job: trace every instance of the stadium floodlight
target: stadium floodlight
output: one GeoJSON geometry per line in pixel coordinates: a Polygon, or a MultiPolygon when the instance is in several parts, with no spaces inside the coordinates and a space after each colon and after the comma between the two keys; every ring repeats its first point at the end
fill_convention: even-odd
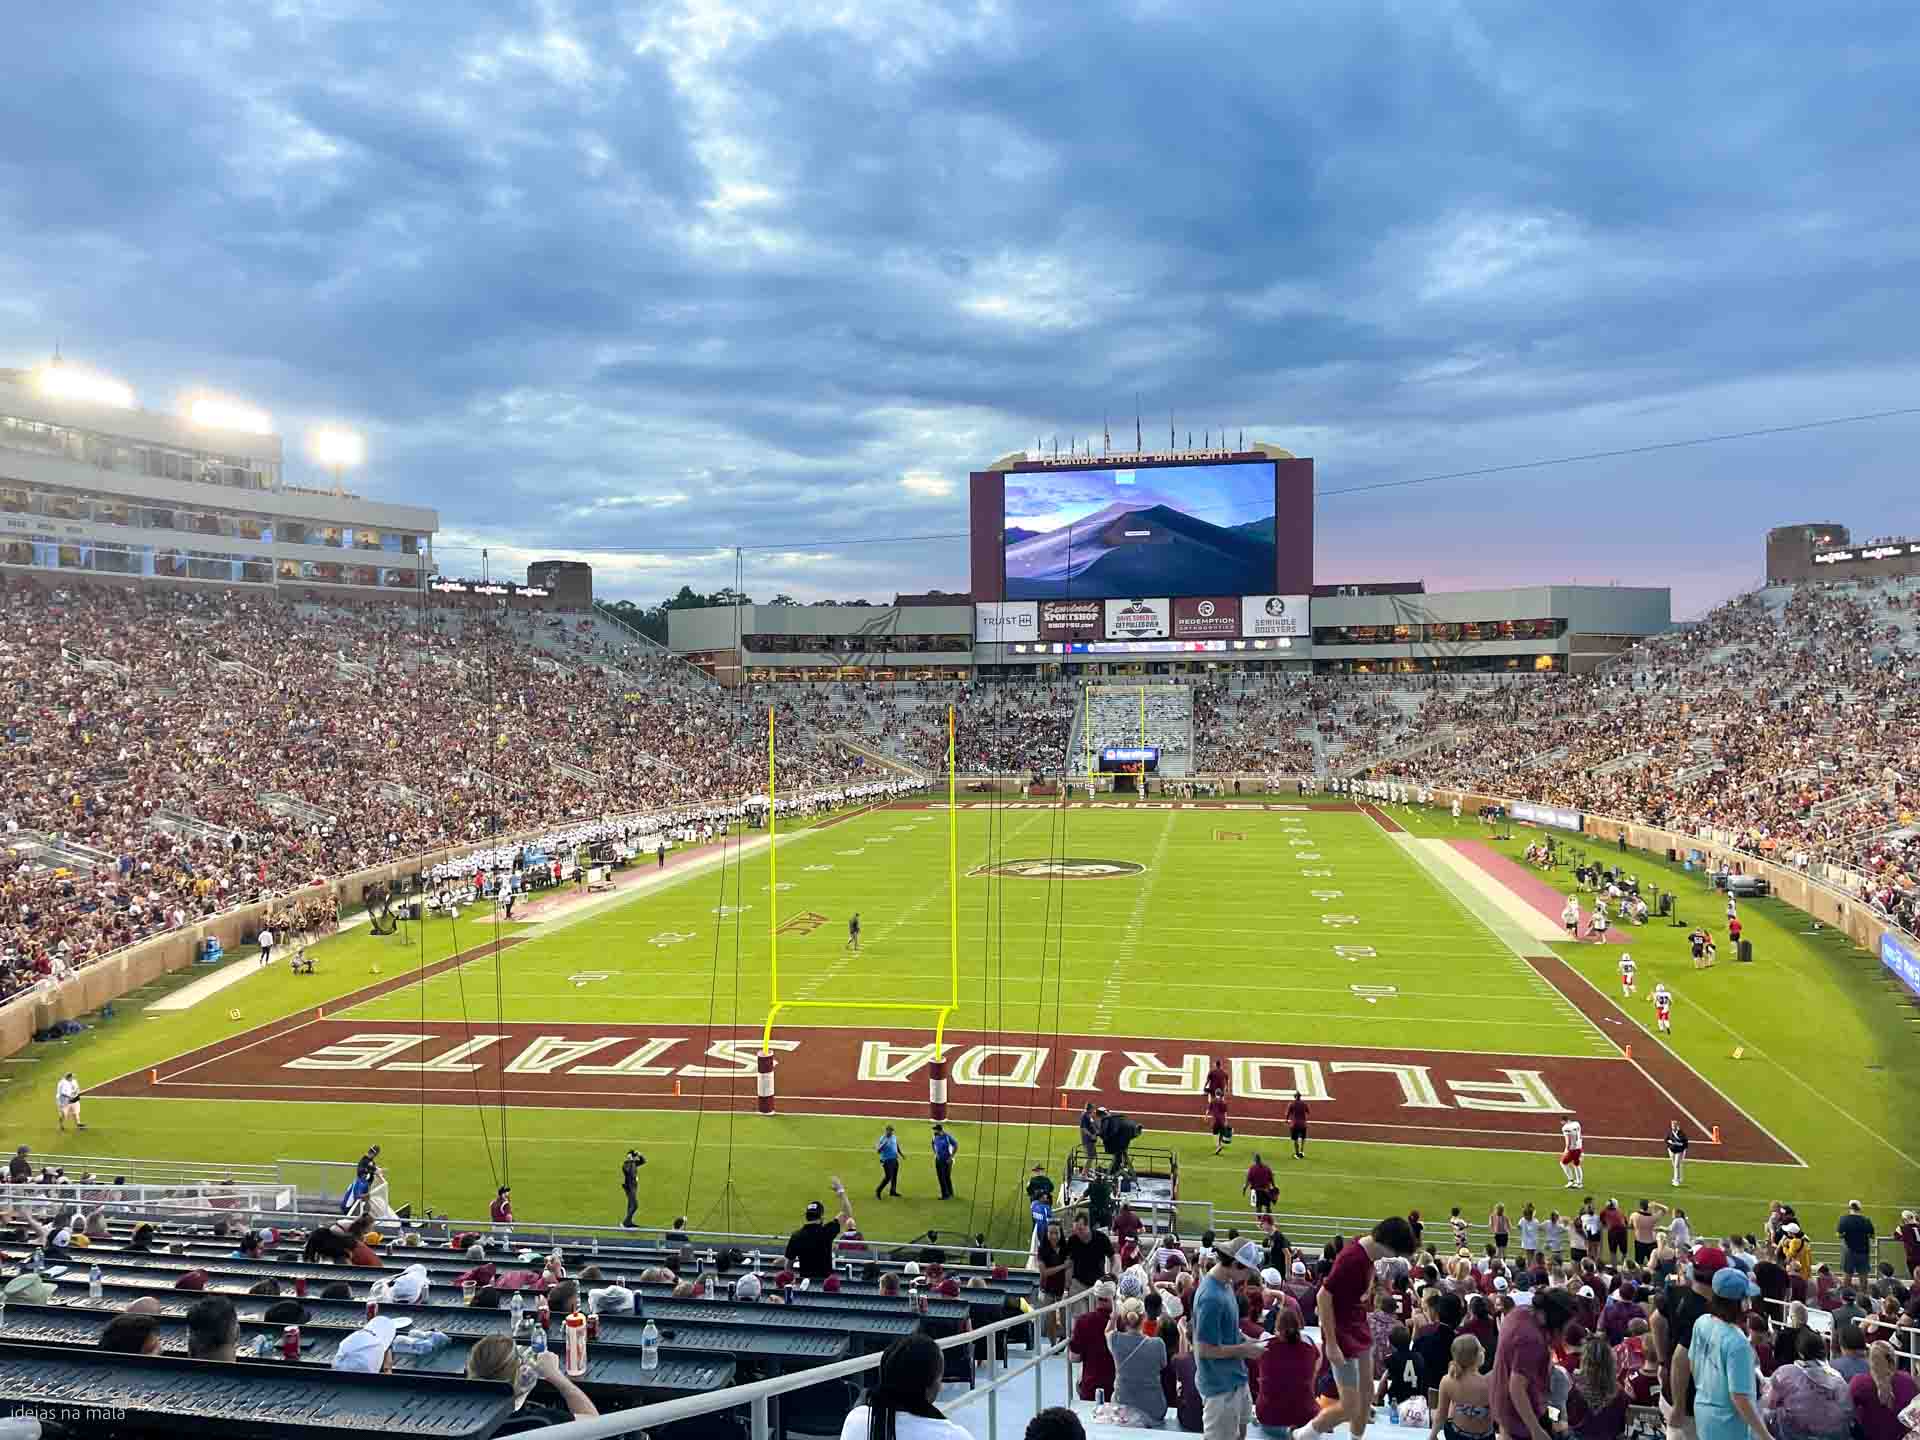
{"type": "Polygon", "coordinates": [[[136,405],[134,392],[126,383],[105,375],[72,366],[57,359],[34,370],[34,387],[47,398],[75,401],[124,409],[133,409],[136,405]]]}
{"type": "Polygon", "coordinates": [[[189,421],[198,427],[264,435],[272,434],[268,413],[255,407],[215,394],[203,394],[190,399],[187,409],[189,421]]]}
{"type": "Polygon", "coordinates": [[[365,458],[365,445],[363,437],[351,430],[336,426],[324,426],[314,429],[309,436],[309,449],[314,460],[324,468],[336,473],[363,463],[365,458]]]}
{"type": "Polygon", "coordinates": [[[345,470],[362,464],[365,459],[365,442],[360,434],[344,427],[329,425],[316,428],[310,432],[308,439],[310,453],[315,461],[333,475],[335,493],[343,493],[343,475],[345,470]]]}

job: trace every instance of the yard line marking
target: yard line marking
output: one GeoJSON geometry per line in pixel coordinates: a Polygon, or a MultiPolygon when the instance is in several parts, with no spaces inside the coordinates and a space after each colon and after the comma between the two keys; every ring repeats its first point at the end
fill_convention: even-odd
{"type": "MultiPolygon", "coordinates": [[[[1691,1006],[1691,1011],[1702,1016],[1725,1032],[1739,1045],[1747,1048],[1753,1057],[1775,1068],[1800,1087],[1914,1168],[1920,1169],[1920,1160],[1908,1154],[1841,1106],[1835,1104],[1823,1093],[1800,1077],[1795,1071],[1775,1060],[1763,1049],[1754,1045],[1729,1026],[1710,1010],[1696,1003],[1691,1006]]],[[[1753,1118],[1736,1104],[1735,1108],[1749,1119],[1753,1118]]],[[[1674,990],[1676,999],[1680,998],[1679,992],[1674,990]]],[[[1735,1103],[1729,1096],[1728,1103],[1735,1103]]],[[[1654,1032],[1646,1032],[1651,1038],[1654,1032]]]]}

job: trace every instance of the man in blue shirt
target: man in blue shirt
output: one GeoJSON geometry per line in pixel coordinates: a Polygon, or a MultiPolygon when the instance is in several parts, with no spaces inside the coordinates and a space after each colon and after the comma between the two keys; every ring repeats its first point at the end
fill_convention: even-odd
{"type": "Polygon", "coordinates": [[[898,1180],[900,1145],[893,1126],[888,1124],[875,1148],[882,1166],[883,1176],[875,1192],[876,1198],[881,1198],[884,1192],[889,1192],[895,1197],[899,1196],[897,1185],[898,1180]]]}
{"type": "Polygon", "coordinates": [[[1246,1340],[1240,1329],[1241,1307],[1236,1289],[1258,1274],[1262,1261],[1261,1247],[1249,1240],[1238,1244],[1221,1239],[1213,1248],[1213,1263],[1195,1294],[1191,1326],[1196,1362],[1196,1384],[1203,1401],[1203,1434],[1207,1440],[1242,1440],[1252,1415],[1247,1362],[1257,1360],[1264,1348],[1263,1342],[1246,1340]]]}
{"type": "Polygon", "coordinates": [[[957,1142],[941,1123],[935,1122],[932,1126],[932,1147],[936,1173],[943,1201],[954,1197],[951,1175],[952,1160],[958,1149],[957,1142]]]}

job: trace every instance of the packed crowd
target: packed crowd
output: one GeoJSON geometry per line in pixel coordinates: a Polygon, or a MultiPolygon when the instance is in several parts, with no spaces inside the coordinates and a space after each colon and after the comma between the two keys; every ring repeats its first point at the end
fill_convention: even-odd
{"type": "Polygon", "coordinates": [[[1641,1201],[1631,1212],[1589,1200],[1572,1216],[1493,1213],[1482,1230],[1454,1211],[1444,1226],[1396,1215],[1356,1238],[1298,1245],[1267,1220],[1256,1235],[1204,1233],[1196,1247],[1150,1233],[1130,1207],[1046,1223],[1035,1250],[1044,1298],[1087,1297],[1068,1334],[1079,1369],[1078,1395],[1111,1424],[1239,1436],[1246,1417],[1259,1435],[1305,1440],[1345,1426],[1358,1438],[1377,1406],[1394,1422],[1468,1440],[1500,1434],[1518,1440],[1620,1440],[1634,1407],[1657,1407],[1667,1433],[1709,1440],[1899,1440],[1920,1418],[1913,1375],[1920,1348],[1920,1220],[1906,1211],[1898,1232],[1907,1268],[1871,1261],[1871,1225],[1854,1204],[1838,1220],[1844,1274],[1814,1264],[1805,1229],[1790,1207],[1774,1205],[1760,1233],[1705,1240],[1692,1232],[1683,1211],[1641,1201]]]}
{"type": "Polygon", "coordinates": [[[1854,875],[1861,897],[1909,929],[1920,919],[1920,850],[1911,843],[1920,787],[1920,687],[1914,686],[1915,656],[1889,612],[1911,611],[1916,592],[1904,587],[1796,588],[1777,605],[1764,593],[1749,594],[1716,610],[1699,626],[1647,641],[1598,674],[1553,685],[1496,692],[1433,692],[1420,707],[1421,729],[1453,727],[1454,743],[1383,765],[1379,771],[1511,798],[1542,801],[1696,833],[1709,830],[1741,850],[1806,870],[1831,866],[1854,875]]]}
{"type": "MultiPolygon", "coordinates": [[[[655,811],[764,792],[766,751],[753,715],[688,666],[638,650],[572,665],[549,656],[525,620],[393,605],[322,610],[224,592],[102,588],[53,589],[11,578],[0,592],[6,623],[0,638],[0,819],[10,842],[0,854],[0,993],[11,993],[154,933],[379,863],[569,819],[655,811]]],[[[796,792],[866,779],[864,758],[800,726],[782,749],[796,792]]]]}

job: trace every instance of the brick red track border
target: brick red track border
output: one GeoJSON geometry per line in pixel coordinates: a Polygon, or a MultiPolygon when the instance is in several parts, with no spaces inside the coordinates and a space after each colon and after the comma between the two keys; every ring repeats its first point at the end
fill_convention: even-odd
{"type": "MultiPolygon", "coordinates": [[[[1592,1156],[1659,1157],[1666,1116],[1679,1109],[1704,1141],[1719,1125],[1723,1142],[1698,1146],[1697,1159],[1799,1165],[1796,1157],[1670,1053],[1633,1029],[1634,1057],[1560,1057],[1171,1039],[950,1032],[951,1117],[966,1122],[1074,1125],[1080,1102],[1096,1097],[1139,1118],[1151,1132],[1206,1130],[1195,1093],[1123,1091],[1119,1076],[1134,1054],[1176,1067],[1200,1055],[1223,1055],[1251,1066],[1298,1061],[1320,1066],[1332,1098],[1314,1106],[1313,1132],[1326,1137],[1381,1143],[1557,1153],[1560,1112],[1475,1110],[1455,1101],[1528,1070],[1582,1117],[1592,1156]],[[1038,1047],[1032,1086],[1015,1089],[966,1082],[964,1058],[978,1047],[1020,1046],[1038,1047]],[[1395,1074],[1356,1066],[1418,1065],[1445,1105],[1414,1108],[1395,1074]],[[1090,1088],[1066,1089],[1075,1051],[1102,1051],[1090,1088]]],[[[725,1027],[516,1022],[501,1025],[324,1019],[307,1010],[160,1063],[151,1084],[144,1069],[94,1088],[92,1097],[459,1105],[486,1104],[604,1110],[754,1109],[751,1063],[759,1032],[725,1027]],[[421,1070],[479,1035],[502,1037],[463,1058],[478,1070],[421,1070]],[[375,1063],[355,1065],[361,1050],[382,1043],[401,1047],[375,1063]],[[289,1060],[346,1061],[346,1069],[288,1068],[289,1060]]],[[[781,1113],[920,1118],[927,1114],[926,1073],[907,1056],[928,1034],[845,1027],[782,1027],[778,1086],[781,1113]],[[875,1042],[900,1047],[885,1059],[904,1067],[895,1080],[862,1066],[863,1047],[875,1042]]],[[[1265,1098],[1236,1095],[1231,1118],[1246,1139],[1282,1133],[1287,1068],[1238,1071],[1269,1087],[1265,1098]]],[[[1608,999],[1555,957],[1539,957],[1532,966],[1605,1033],[1627,1024],[1608,999]]],[[[335,1000],[344,1009],[486,954],[485,946],[335,1000]]]]}

